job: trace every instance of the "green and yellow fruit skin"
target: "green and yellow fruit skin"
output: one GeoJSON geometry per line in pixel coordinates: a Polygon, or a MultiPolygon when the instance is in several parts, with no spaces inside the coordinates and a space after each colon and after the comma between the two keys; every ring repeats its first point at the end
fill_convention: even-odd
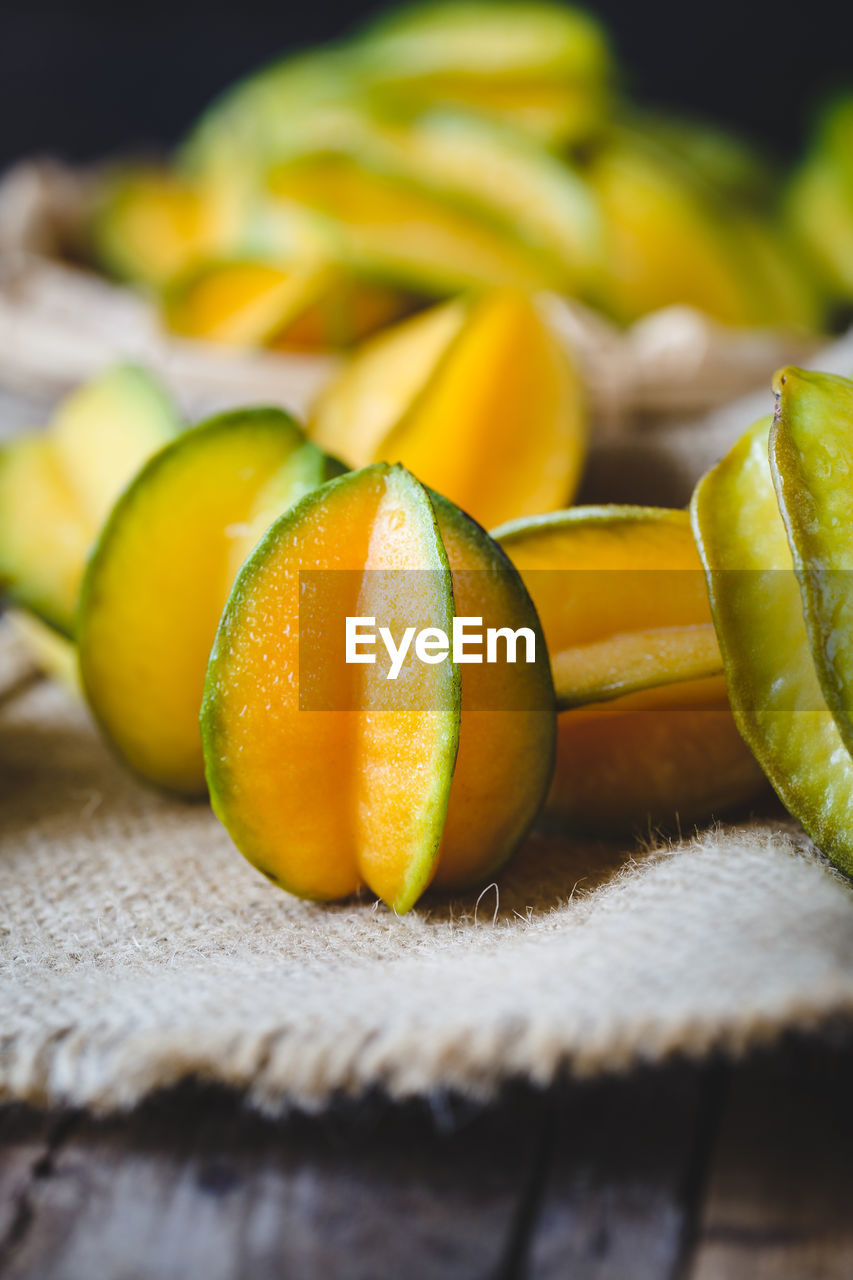
{"type": "Polygon", "coordinates": [[[228,241],[222,211],[211,198],[211,189],[164,168],[142,165],[126,167],[107,174],[102,183],[92,221],[91,237],[96,258],[108,274],[155,291],[160,290],[189,270],[223,251],[228,241]]]}
{"type": "Polygon", "coordinates": [[[791,178],[785,197],[785,214],[794,236],[799,242],[831,295],[838,303],[849,304],[853,297],[853,94],[846,94],[833,101],[825,108],[808,153],[791,178]]]}
{"type": "Polygon", "coordinates": [[[543,643],[531,666],[470,666],[461,671],[448,662],[404,666],[407,684],[397,697],[378,668],[343,663],[343,617],[369,613],[388,617],[394,635],[404,626],[451,628],[455,610],[471,609],[472,615],[508,617],[541,633],[532,606],[517,576],[485,532],[443,499],[426,491],[404,468],[380,463],[349,474],[308,496],[271,527],[237,578],[211,653],[202,716],[208,783],[216,811],[243,853],[276,883],[301,896],[322,899],[344,897],[365,884],[397,912],[408,911],[431,882],[448,890],[482,880],[511,854],[535,816],[548,783],[554,730],[553,692],[543,643]],[[299,575],[339,571],[321,619],[299,611],[299,575]],[[319,687],[324,695],[319,709],[301,702],[319,687]],[[312,643],[312,666],[306,671],[301,640],[312,643]],[[406,589],[394,584],[404,570],[406,589]]]}
{"type": "Polygon", "coordinates": [[[485,878],[498,872],[517,848],[542,807],[554,769],[556,742],[555,694],[544,633],[533,602],[523,580],[500,545],[454,503],[432,491],[431,498],[452,573],[455,614],[483,618],[484,626],[529,628],[536,637],[536,662],[512,668],[479,664],[465,667],[462,677],[462,716],[459,751],[439,864],[433,882],[437,888],[458,889],[482,883],[485,878]]]}
{"type": "Polygon", "coordinates": [[[314,238],[320,252],[360,274],[437,298],[493,285],[543,290],[560,284],[562,267],[549,246],[521,238],[499,210],[437,187],[368,154],[355,156],[327,151],[296,156],[275,167],[269,178],[271,198],[298,228],[303,239],[314,238]]]}
{"type": "Polygon", "coordinates": [[[468,3],[455,0],[411,5],[385,15],[368,27],[361,39],[371,46],[377,63],[386,66],[388,74],[417,76],[441,73],[483,77],[517,77],[524,82],[547,76],[566,78],[598,78],[608,75],[611,57],[600,25],[584,11],[548,2],[516,3],[468,3]]]}
{"type": "Polygon", "coordinates": [[[701,821],[749,801],[764,784],[763,776],[738,735],[727,700],[720,655],[713,634],[702,570],[685,511],[614,506],[580,507],[513,523],[494,533],[521,572],[542,621],[550,653],[560,713],[555,771],[545,812],[554,822],[597,832],[620,833],[701,821]]]}
{"type": "Polygon", "coordinates": [[[803,604],[769,466],[768,447],[771,420],[759,421],[698,484],[691,503],[692,522],[705,571],[713,616],[725,667],[729,697],[738,728],[784,804],[828,856],[846,872],[853,872],[853,838],[849,818],[853,796],[853,763],[822,692],[803,615],[803,604]]]}
{"type": "MultiPolygon", "coordinates": [[[[348,158],[350,162],[399,182],[402,188],[417,187],[447,209],[456,209],[481,223],[484,239],[502,230],[505,240],[536,254],[552,288],[574,293],[584,289],[588,261],[596,257],[601,248],[600,223],[595,201],[582,174],[565,158],[552,155],[522,133],[487,118],[441,108],[433,108],[404,119],[388,119],[369,112],[354,116],[346,133],[340,129],[325,150],[348,158]]],[[[481,284],[504,283],[493,267],[491,277],[482,275],[481,284]]],[[[342,203],[339,217],[347,219],[347,206],[342,203]]]]}
{"type": "Polygon", "coordinates": [[[177,157],[179,172],[193,182],[234,177],[255,180],[277,162],[292,155],[321,149],[340,133],[349,137],[351,112],[359,110],[362,100],[360,78],[348,49],[338,44],[274,61],[223,91],[207,108],[183,142],[177,157]]]}
{"type": "Polygon", "coordinates": [[[60,405],[48,430],[16,437],[0,449],[0,583],[11,602],[32,612],[62,634],[73,636],[80,584],[90,549],[113,502],[142,464],[182,429],[176,408],[152,377],[134,365],[119,365],[78,389],[60,405]]]}
{"type": "Polygon", "coordinates": [[[436,3],[404,8],[375,22],[352,46],[352,57],[361,70],[370,100],[387,110],[405,114],[440,103],[501,121],[549,146],[566,146],[583,141],[601,125],[609,106],[614,75],[613,59],[601,26],[589,14],[566,6],[545,3],[499,4],[436,3]]]}
{"type": "Polygon", "coordinates": [[[776,492],[800,588],[813,659],[824,696],[849,751],[853,749],[853,558],[853,382],[843,377],[791,367],[781,370],[774,380],[776,411],[769,441],[769,457],[776,492]]]}
{"type": "Polygon", "coordinates": [[[549,147],[581,141],[600,126],[608,108],[614,62],[601,27],[587,15],[555,4],[415,6],[378,21],[352,40],[277,61],[229,89],[203,115],[181,150],[182,167],[196,176],[247,167],[260,171],[296,152],[321,148],[349,135],[353,115],[367,113],[401,121],[435,107],[446,107],[505,124],[549,147]]]}
{"type": "Polygon", "coordinates": [[[690,305],[727,325],[817,329],[823,320],[822,305],[795,249],[787,243],[769,216],[753,211],[746,202],[732,198],[724,183],[712,181],[660,140],[629,129],[615,129],[592,154],[585,174],[597,199],[601,226],[602,256],[590,278],[592,299],[604,310],[626,324],[653,310],[674,304],[690,305]]]}
{"type": "Polygon", "coordinates": [[[238,568],[269,524],[293,502],[343,468],[305,440],[296,423],[283,410],[261,408],[228,412],[187,432],[144,467],[113,509],[95,547],[83,584],[77,630],[82,681],[92,711],[115,750],[136,773],[150,783],[181,794],[204,794],[204,772],[198,718],[207,661],[221,611],[238,568]]]}
{"type": "Polygon", "coordinates": [[[356,467],[379,461],[400,462],[488,527],[514,517],[563,506],[576,490],[586,449],[587,417],[585,390],[579,374],[533,297],[517,291],[492,291],[474,300],[458,300],[430,310],[378,337],[355,355],[317,399],[308,423],[312,437],[356,467]]]}
{"type": "MultiPolygon", "coordinates": [[[[344,476],[305,498],[272,526],[237,578],[216,636],[206,680],[202,718],[208,784],[214,809],[245,856],[278,885],[303,897],[332,899],[353,893],[365,879],[398,911],[407,911],[431,879],[445,821],[459,736],[460,687],[458,673],[447,662],[427,670],[428,682],[413,691],[408,712],[359,711],[371,692],[350,685],[365,667],[344,666],[330,649],[325,677],[328,700],[318,712],[300,709],[299,574],[340,572],[347,616],[359,616],[361,572],[413,567],[425,589],[420,622],[448,629],[453,616],[450,571],[429,497],[404,470],[379,466],[344,476]],[[376,797],[362,796],[370,777],[373,741],[364,749],[360,739],[373,729],[381,761],[383,736],[389,729],[401,735],[407,779],[393,775],[384,788],[382,771],[375,772],[376,797]],[[371,835],[380,792],[384,803],[402,809],[394,834],[397,851],[395,865],[388,866],[384,848],[359,840],[359,816],[364,810],[371,835]],[[362,752],[367,757],[366,780],[359,775],[362,752]]],[[[331,626],[318,629],[312,643],[332,645],[331,626]]]]}

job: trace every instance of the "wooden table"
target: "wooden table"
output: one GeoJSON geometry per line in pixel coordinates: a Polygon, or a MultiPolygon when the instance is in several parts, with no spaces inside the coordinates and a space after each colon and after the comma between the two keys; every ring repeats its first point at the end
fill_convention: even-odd
{"type": "Polygon", "coordinates": [[[0,1276],[28,1280],[268,1280],[273,1277],[364,1280],[476,1277],[589,1280],[847,1280],[853,1273],[853,1039],[839,1028],[833,1039],[795,1041],[742,1064],[678,1065],[599,1082],[566,1082],[544,1092],[515,1086],[495,1105],[480,1109],[453,1097],[395,1107],[376,1097],[316,1117],[260,1118],[226,1092],[188,1085],[147,1103],[131,1115],[99,1120],[77,1113],[44,1113],[12,1105],[0,1110],[0,1276]]]}

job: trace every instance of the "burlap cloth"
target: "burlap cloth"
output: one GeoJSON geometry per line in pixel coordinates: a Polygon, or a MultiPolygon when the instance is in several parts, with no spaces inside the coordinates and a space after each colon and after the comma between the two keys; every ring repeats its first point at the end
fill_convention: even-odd
{"type": "MultiPolygon", "coordinates": [[[[245,863],[206,806],[177,803],[144,789],[119,768],[99,741],[83,708],[61,689],[28,677],[28,661],[0,622],[0,1098],[108,1109],[131,1105],[149,1092],[192,1076],[237,1087],[256,1105],[321,1107],[334,1096],[382,1088],[395,1098],[452,1089],[485,1099],[512,1077],[545,1083],[566,1068],[581,1074],[620,1070],[680,1053],[699,1057],[718,1047],[737,1054],[784,1033],[853,1015],[853,891],[771,801],[753,818],[688,834],[677,842],[616,845],[534,834],[495,886],[457,899],[428,898],[402,919],[366,897],[327,907],[298,901],[277,890],[245,863]]],[[[608,369],[618,374],[618,359],[599,359],[598,422],[583,497],[683,504],[696,478],[770,402],[766,389],[699,422],[684,421],[685,395],[701,371],[707,389],[732,342],[669,326],[653,331],[655,395],[671,384],[683,417],[651,418],[643,398],[622,431],[604,410],[608,369]]],[[[42,366],[45,306],[59,361],[67,293],[61,280],[56,314],[51,274],[32,304],[0,291],[0,322],[19,342],[15,368],[27,367],[31,387],[49,393],[42,366]]],[[[199,395],[198,369],[169,356],[164,369],[191,400],[199,395]]],[[[853,366],[851,336],[808,362],[847,373],[853,366]]],[[[66,376],[110,355],[97,333],[85,353],[69,352],[66,376]]],[[[770,343],[765,377],[780,353],[770,343]]]]}
{"type": "Polygon", "coordinates": [[[738,1053],[791,1027],[808,1028],[853,1009],[853,898],[850,887],[815,855],[794,824],[776,817],[715,829],[652,851],[535,835],[502,878],[479,898],[432,899],[401,919],[366,898],[326,907],[296,900],[275,889],[243,861],[206,806],[172,802],[143,790],[110,760],[81,710],[61,691],[42,681],[7,697],[0,708],[0,952],[0,1097],[110,1109],[131,1104],[152,1090],[192,1075],[245,1089],[258,1106],[322,1106],[334,1093],[383,1088],[396,1097],[451,1088],[485,1098],[511,1076],[546,1082],[563,1067],[591,1073],[722,1047],[738,1053]]]}

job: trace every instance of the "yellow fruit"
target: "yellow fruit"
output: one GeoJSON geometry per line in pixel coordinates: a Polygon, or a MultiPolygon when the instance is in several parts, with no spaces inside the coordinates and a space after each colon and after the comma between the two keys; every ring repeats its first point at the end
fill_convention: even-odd
{"type": "Polygon", "coordinates": [[[205,786],[198,718],[206,665],[219,617],[238,569],[268,525],[295,500],[342,469],[305,440],[293,419],[279,409],[251,409],[228,412],[187,432],[142,469],[111,513],[95,548],[83,585],[78,630],[81,675],[89,705],[113,746],[136,773],[156,785],[185,794],[202,794],[205,786]]]}
{"type": "Polygon", "coordinates": [[[746,800],[763,785],[761,773],[740,737],[730,711],[701,568],[686,512],[649,508],[604,506],[577,509],[496,529],[496,537],[521,572],[542,621],[552,661],[558,705],[565,708],[558,717],[557,763],[546,810],[554,819],[580,827],[608,831],[698,821],[746,800]]]}
{"type": "Polygon", "coordinates": [[[453,888],[483,881],[512,853],[536,815],[550,776],[554,727],[553,690],[536,617],[518,576],[487,535],[444,499],[432,498],[404,469],[378,464],[338,479],[311,495],[273,526],[237,578],[211,654],[202,719],[208,782],[215,809],[243,853],[277,884],[301,896],[336,899],[366,885],[399,913],[410,909],[430,882],[453,888]],[[403,628],[439,628],[448,634],[462,609],[501,625],[525,626],[540,638],[534,662],[456,666],[449,661],[406,661],[398,684],[388,684],[383,666],[344,662],[345,617],[372,615],[398,637],[403,628]],[[319,580],[318,595],[306,607],[306,595],[319,580]]]}
{"type": "Polygon", "coordinates": [[[0,449],[0,583],[14,602],[32,611],[65,635],[72,636],[80,584],[89,551],[114,500],[145,460],[178,433],[180,426],[175,408],[155,381],[139,367],[125,365],[116,367],[76,391],[61,404],[48,431],[14,438],[0,449]]]}
{"type": "Polygon", "coordinates": [[[358,352],[317,402],[309,423],[309,432],[323,446],[357,467],[379,460],[402,463],[427,484],[490,527],[510,518],[561,507],[571,498],[578,483],[586,442],[586,417],[583,391],[577,374],[534,302],[527,296],[510,291],[488,294],[473,302],[456,302],[422,315],[377,338],[358,352]]]}

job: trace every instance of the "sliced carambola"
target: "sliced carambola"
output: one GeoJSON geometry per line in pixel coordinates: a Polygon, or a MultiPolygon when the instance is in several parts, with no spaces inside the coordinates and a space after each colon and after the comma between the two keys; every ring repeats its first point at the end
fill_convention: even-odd
{"type": "Polygon", "coordinates": [[[531,298],[515,291],[497,291],[472,302],[456,302],[418,317],[378,338],[359,352],[317,401],[309,429],[317,440],[355,466],[378,460],[398,461],[488,527],[515,517],[563,506],[571,497],[578,481],[586,444],[586,410],[580,378],[531,298]]]}
{"type": "Polygon", "coordinates": [[[122,487],[151,454],[179,433],[182,427],[174,402],[152,375],[136,365],[119,365],[80,387],[60,404],[51,423],[50,436],[53,449],[73,489],[98,526],[104,521],[122,487]]]}
{"type": "Polygon", "coordinates": [[[803,603],[767,457],[770,419],[758,422],[698,484],[691,505],[693,523],[708,582],[710,600],[725,667],[730,700],[738,727],[782,800],[818,844],[842,869],[853,872],[853,763],[838,726],[823,697],[803,614],[803,603]]]}
{"type": "Polygon", "coordinates": [[[448,102],[507,120],[551,144],[583,138],[603,115],[612,73],[612,61],[603,29],[585,12],[562,4],[529,3],[436,3],[407,7],[376,22],[353,47],[353,59],[380,100],[402,109],[448,102]]]}
{"type": "Polygon", "coordinates": [[[0,449],[0,582],[15,602],[29,609],[65,635],[72,635],[80,583],[89,550],[115,499],[144,461],[176,435],[181,427],[175,407],[158,384],[140,368],[122,364],[78,389],[60,405],[48,431],[16,437],[0,449]]]}
{"type": "Polygon", "coordinates": [[[495,534],[521,572],[541,618],[550,651],[559,707],[557,762],[547,808],[552,817],[587,827],[610,829],[696,819],[746,798],[761,784],[761,774],[740,739],[730,713],[701,568],[685,512],[651,508],[605,506],[578,509],[513,524],[495,534]]]}
{"type": "Polygon", "coordinates": [[[591,292],[602,308],[626,323],[657,308],[673,304],[689,304],[731,325],[817,326],[820,318],[814,291],[793,250],[782,241],[769,220],[743,210],[717,182],[709,182],[675,150],[645,133],[621,130],[593,155],[586,173],[597,198],[602,227],[602,254],[591,273],[591,292]]]}
{"type": "MultiPolygon", "coordinates": [[[[309,130],[300,147],[293,145],[291,162],[302,156],[295,172],[329,175],[332,162],[341,189],[334,215],[348,225],[343,236],[353,240],[366,212],[364,198],[371,190],[373,218],[380,220],[384,203],[387,217],[405,192],[420,193],[420,203],[409,210],[435,208],[432,230],[419,233],[424,256],[406,269],[425,273],[447,293],[449,281],[440,282],[447,271],[465,272],[464,283],[494,284],[528,282],[530,277],[507,276],[508,264],[521,261],[518,251],[537,264],[537,277],[561,292],[574,295],[584,288],[588,266],[601,252],[600,222],[593,194],[575,166],[541,148],[531,139],[482,116],[437,109],[396,118],[380,115],[363,107],[355,107],[338,120],[326,148],[318,148],[309,130]],[[466,226],[463,215],[482,224],[475,253],[465,252],[455,265],[459,245],[447,244],[440,259],[431,265],[436,247],[433,236],[466,226]],[[500,236],[504,244],[517,247],[514,254],[503,250],[498,261],[482,257],[484,247],[500,236]],[[354,164],[362,174],[358,186],[345,176],[354,164]],[[321,164],[317,151],[328,153],[321,164]]],[[[392,243],[415,247],[410,228],[397,226],[377,247],[385,254],[392,243]]],[[[266,223],[267,234],[272,236],[274,224],[266,223]]]]}
{"type": "Polygon", "coordinates": [[[348,461],[351,466],[362,467],[380,459],[379,454],[385,440],[411,404],[419,397],[442,359],[460,333],[470,313],[469,304],[463,300],[455,300],[428,310],[395,326],[364,345],[343,367],[328,389],[319,396],[308,423],[309,434],[324,448],[348,461]]]}
{"type": "Polygon", "coordinates": [[[293,316],[312,302],[322,286],[321,272],[314,267],[295,271],[262,262],[240,262],[208,263],[180,279],[167,293],[164,304],[164,318],[169,328],[184,336],[240,346],[258,346],[266,344],[279,328],[285,328],[293,316]]]}
{"type": "Polygon", "coordinates": [[[462,201],[491,221],[504,222],[515,239],[538,248],[547,256],[552,287],[573,296],[584,288],[589,264],[601,251],[600,223],[595,201],[583,177],[565,157],[553,155],[522,134],[481,116],[433,108],[416,116],[392,120],[368,112],[352,121],[352,137],[340,143],[355,160],[362,159],[412,182],[423,184],[451,201],[462,201]]]}
{"type": "Polygon", "coordinates": [[[151,461],[120,498],[100,536],[84,581],[78,629],[81,672],[87,699],[106,734],[123,759],[142,777],[165,788],[191,795],[204,792],[204,775],[198,719],[205,671],[218,620],[238,568],[268,524],[295,500],[342,468],[305,440],[295,422],[282,410],[261,408],[230,412],[192,429],[151,461]]]}
{"type": "Polygon", "coordinates": [[[559,286],[562,273],[552,254],[541,246],[528,244],[516,235],[510,223],[447,193],[373,163],[366,155],[358,158],[327,152],[299,155],[277,166],[269,178],[271,200],[280,207],[281,217],[292,220],[292,235],[311,236],[327,255],[359,273],[393,282],[400,287],[436,297],[489,286],[539,289],[559,286]]]}
{"type": "Polygon", "coordinates": [[[273,526],[239,574],[219,628],[210,661],[202,717],[208,783],[214,808],[245,856],[282,887],[306,897],[333,898],[348,895],[365,882],[400,910],[412,904],[431,878],[443,828],[458,744],[460,691],[457,671],[448,663],[422,667],[409,707],[390,712],[373,708],[367,665],[346,664],[341,653],[343,618],[364,616],[369,602],[361,600],[364,570],[372,573],[368,588],[386,571],[410,570],[417,574],[405,626],[452,628],[452,592],[449,568],[428,495],[405,471],[379,466],[343,477],[304,499],[273,526]],[[327,589],[334,593],[332,618],[317,604],[310,636],[300,636],[300,573],[333,573],[327,589]],[[310,644],[314,684],[301,669],[301,643],[310,644]],[[302,709],[300,695],[316,699],[316,709],[302,709]]]}
{"type": "Polygon", "coordinates": [[[94,531],[85,517],[47,438],[34,434],[13,440],[0,451],[0,587],[8,599],[32,611],[66,636],[72,634],[79,583],[94,531]]]}
{"type": "Polygon", "coordinates": [[[383,115],[409,118],[423,108],[444,104],[469,108],[477,115],[507,120],[548,143],[581,137],[600,124],[609,86],[611,59],[603,32],[587,15],[563,6],[520,4],[416,6],[381,20],[354,41],[285,58],[254,73],[231,88],[205,112],[182,149],[182,162],[194,172],[233,174],[242,168],[262,174],[278,159],[312,147],[316,152],[350,126],[352,115],[378,106],[383,115]]]}
{"type": "Polygon", "coordinates": [[[202,717],[208,780],[215,809],[243,853],[269,877],[294,893],[315,898],[339,898],[365,884],[400,913],[410,908],[433,878],[445,887],[466,884],[490,872],[510,854],[533,819],[548,783],[554,728],[553,697],[541,633],[536,662],[460,668],[449,662],[407,662],[403,690],[388,688],[382,668],[343,661],[343,624],[346,616],[374,616],[398,638],[403,627],[434,627],[451,634],[454,608],[470,610],[465,616],[497,617],[539,631],[535,613],[517,576],[482,530],[444,500],[433,499],[404,468],[377,464],[333,482],[302,501],[271,528],[236,580],[211,656],[202,717]],[[300,612],[300,574],[324,574],[334,598],[324,611],[300,612]]]}
{"type": "Polygon", "coordinates": [[[93,218],[92,233],[96,252],[103,266],[114,275],[156,289],[162,288],[194,266],[220,253],[223,234],[221,214],[206,187],[150,165],[130,168],[110,174],[102,182],[93,218]]]}
{"type": "Polygon", "coordinates": [[[522,661],[522,649],[514,662],[464,664],[462,668],[462,723],[459,749],[441,853],[434,882],[439,887],[456,888],[479,882],[499,869],[515,850],[542,806],[553,773],[556,723],[553,686],[545,637],[534,605],[520,575],[497,543],[454,504],[435,494],[431,495],[452,573],[455,613],[461,617],[482,617],[484,628],[526,628],[535,635],[535,662],[522,661]]]}
{"type": "Polygon", "coordinates": [[[495,530],[495,537],[518,566],[539,603],[549,644],[559,706],[569,708],[684,680],[722,674],[722,663],[707,604],[703,577],[685,512],[678,510],[608,505],[580,508],[515,522],[495,530]]]}
{"type": "Polygon", "coordinates": [[[181,280],[168,294],[165,305],[165,319],[170,328],[181,335],[240,346],[268,345],[282,350],[319,350],[349,346],[383,325],[399,319],[413,308],[413,298],[388,286],[360,281],[327,264],[308,264],[299,268],[287,268],[253,260],[209,264],[181,280]]]}

